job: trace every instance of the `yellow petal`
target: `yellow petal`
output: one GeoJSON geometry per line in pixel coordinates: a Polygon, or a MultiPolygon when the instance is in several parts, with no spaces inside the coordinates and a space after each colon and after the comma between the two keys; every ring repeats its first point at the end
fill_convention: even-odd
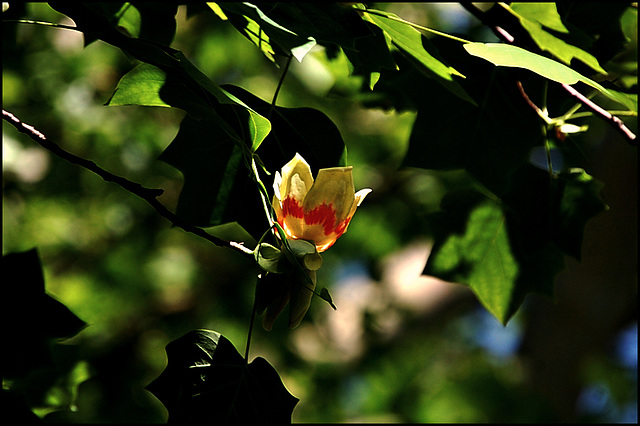
{"type": "Polygon", "coordinates": [[[279,197],[280,200],[284,200],[288,196],[292,196],[301,203],[308,191],[312,186],[314,182],[310,167],[308,164],[300,154],[296,153],[293,159],[286,164],[282,169],[279,197]]]}
{"type": "Polygon", "coordinates": [[[309,164],[298,154],[282,168],[282,174],[276,173],[274,184],[274,192],[273,205],[277,220],[281,225],[289,238],[306,240],[314,242],[318,251],[322,252],[334,244],[337,238],[341,236],[346,230],[350,221],[356,210],[371,189],[365,189],[355,192],[353,180],[352,167],[337,167],[320,169],[314,181],[309,164]]]}
{"type": "Polygon", "coordinates": [[[317,177],[313,185],[309,190],[303,202],[303,207],[306,213],[323,204],[330,205],[335,213],[335,219],[337,223],[345,219],[348,215],[354,202],[354,195],[355,191],[353,182],[352,167],[341,167],[320,169],[317,177]]]}

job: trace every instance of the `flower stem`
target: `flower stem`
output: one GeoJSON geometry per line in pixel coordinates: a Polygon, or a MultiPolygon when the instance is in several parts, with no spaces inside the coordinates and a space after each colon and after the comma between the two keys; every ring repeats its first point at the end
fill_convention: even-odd
{"type": "Polygon", "coordinates": [[[289,55],[285,64],[285,67],[277,85],[269,111],[267,117],[268,120],[276,106],[277,98],[282,86],[287,73],[291,63],[293,55],[289,55]]]}

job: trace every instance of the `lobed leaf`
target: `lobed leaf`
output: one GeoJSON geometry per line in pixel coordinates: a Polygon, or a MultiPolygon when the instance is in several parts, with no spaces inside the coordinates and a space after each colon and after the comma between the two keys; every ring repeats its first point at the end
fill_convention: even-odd
{"type": "Polygon", "coordinates": [[[540,49],[549,52],[568,66],[574,58],[581,61],[600,74],[607,74],[593,55],[580,48],[565,42],[560,38],[545,30],[545,27],[560,33],[567,33],[569,32],[563,23],[561,18],[558,13],[555,3],[512,3],[510,9],[518,18],[524,29],[529,33],[540,49]]]}
{"type": "Polygon", "coordinates": [[[484,306],[499,320],[506,324],[511,314],[510,309],[511,301],[519,271],[519,266],[511,250],[505,217],[500,206],[493,202],[486,200],[473,207],[468,216],[465,227],[461,233],[454,232],[439,240],[433,250],[426,267],[425,273],[468,285],[473,291],[484,306]]]}
{"type": "Polygon", "coordinates": [[[547,172],[531,166],[522,168],[512,175],[513,186],[499,202],[474,191],[451,192],[443,199],[440,213],[435,216],[438,230],[433,248],[424,271],[425,274],[468,285],[481,302],[497,319],[506,324],[530,292],[552,297],[555,278],[564,266],[564,257],[568,254],[579,259],[585,223],[607,208],[598,195],[602,185],[580,169],[562,173],[552,180],[547,172]]]}
{"type": "Polygon", "coordinates": [[[236,350],[231,342],[219,333],[208,330],[194,330],[168,344],[166,348],[168,363],[166,369],[146,388],[164,404],[169,413],[169,423],[200,423],[204,424],[231,423],[253,424],[258,423],[291,423],[292,411],[299,400],[288,392],[275,369],[265,359],[258,357],[248,364],[236,350]]]}

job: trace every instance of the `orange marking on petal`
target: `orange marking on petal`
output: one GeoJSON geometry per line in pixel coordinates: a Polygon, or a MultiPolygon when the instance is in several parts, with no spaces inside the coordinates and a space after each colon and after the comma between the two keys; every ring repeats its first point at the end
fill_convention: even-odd
{"type": "Polygon", "coordinates": [[[348,218],[343,221],[336,227],[334,232],[338,235],[337,236],[336,238],[342,235],[346,230],[350,222],[351,218],[348,218]]]}
{"type": "Polygon", "coordinates": [[[304,218],[304,212],[302,207],[299,202],[295,199],[291,197],[287,197],[282,204],[282,213],[283,217],[292,216],[298,218],[304,218]]]}
{"type": "Polygon", "coordinates": [[[335,211],[332,205],[323,203],[324,204],[320,205],[309,211],[305,212],[304,218],[305,220],[305,224],[313,225],[314,224],[320,224],[323,226],[325,235],[329,235],[334,231],[336,222],[335,211]]]}

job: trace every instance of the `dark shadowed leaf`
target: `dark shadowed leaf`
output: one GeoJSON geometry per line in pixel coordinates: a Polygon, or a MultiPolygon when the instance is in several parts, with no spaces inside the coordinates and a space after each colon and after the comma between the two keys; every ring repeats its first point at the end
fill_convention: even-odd
{"type": "MultiPolygon", "coordinates": [[[[237,222],[258,241],[268,226],[256,186],[244,161],[243,152],[216,120],[197,120],[186,116],[176,137],[160,157],[161,160],[175,167],[183,173],[184,183],[176,213],[197,226],[208,227],[230,222],[237,222]]],[[[309,163],[315,173],[319,168],[346,165],[346,149],[339,131],[330,119],[320,111],[309,108],[288,108],[276,107],[269,118],[272,129],[257,151],[266,169],[272,173],[278,170],[299,152],[309,163]]],[[[226,85],[223,89],[250,107],[257,114],[268,116],[272,106],[237,86],[226,85]]],[[[270,189],[273,175],[265,177],[265,185],[270,189]]]]}
{"type": "Polygon", "coordinates": [[[559,176],[559,190],[561,194],[558,209],[557,241],[559,247],[580,261],[584,229],[587,221],[596,215],[608,209],[600,196],[603,184],[589,175],[583,169],[573,169],[559,176]]]}
{"type": "Polygon", "coordinates": [[[236,96],[255,111],[263,116],[268,117],[272,124],[272,130],[257,151],[267,169],[271,172],[279,171],[281,167],[294,157],[296,153],[300,153],[310,165],[315,174],[319,168],[346,166],[346,146],[339,130],[330,118],[321,111],[311,108],[288,108],[276,106],[272,109],[271,104],[261,99],[240,87],[231,85],[222,85],[225,91],[236,96]]]}
{"type": "Polygon", "coordinates": [[[146,388],[151,392],[164,404],[169,413],[169,423],[228,424],[286,424],[291,423],[291,415],[298,400],[288,392],[274,368],[264,358],[257,358],[248,365],[228,339],[216,332],[207,330],[195,330],[168,344],[166,348],[168,363],[166,369],[146,388]]]}
{"type": "Polygon", "coordinates": [[[526,105],[513,80],[506,72],[486,65],[474,58],[464,64],[463,70],[475,70],[463,83],[465,90],[476,100],[477,106],[450,94],[447,90],[414,70],[402,70],[395,76],[391,73],[383,75],[375,90],[395,96],[403,96],[418,112],[409,141],[409,146],[403,166],[440,170],[464,169],[493,192],[501,194],[509,187],[509,174],[528,163],[530,149],[542,143],[540,127],[534,111],[526,105]]]}
{"type": "Polygon", "coordinates": [[[182,218],[197,226],[208,227],[236,221],[255,237],[262,235],[269,225],[262,212],[256,184],[251,180],[248,169],[245,164],[243,150],[229,136],[216,120],[197,120],[187,116],[182,121],[179,132],[171,143],[161,155],[159,159],[175,167],[183,173],[184,181],[177,208],[176,214],[182,218]]]}
{"type": "MultiPolygon", "coordinates": [[[[169,2],[161,3],[129,2],[102,2],[98,3],[86,3],[87,7],[110,23],[116,29],[129,36],[148,40],[169,46],[175,37],[176,25],[175,16],[177,12],[177,5],[169,2]]],[[[93,36],[85,34],[85,47],[97,39],[93,36]]]]}
{"type": "Polygon", "coordinates": [[[80,319],[64,305],[46,293],[44,279],[40,261],[36,248],[25,252],[5,254],[2,259],[2,265],[4,278],[2,282],[2,314],[3,334],[5,341],[9,343],[3,349],[2,363],[3,377],[12,378],[42,367],[50,367],[52,363],[50,345],[57,339],[72,337],[85,327],[86,323],[80,319]]]}

